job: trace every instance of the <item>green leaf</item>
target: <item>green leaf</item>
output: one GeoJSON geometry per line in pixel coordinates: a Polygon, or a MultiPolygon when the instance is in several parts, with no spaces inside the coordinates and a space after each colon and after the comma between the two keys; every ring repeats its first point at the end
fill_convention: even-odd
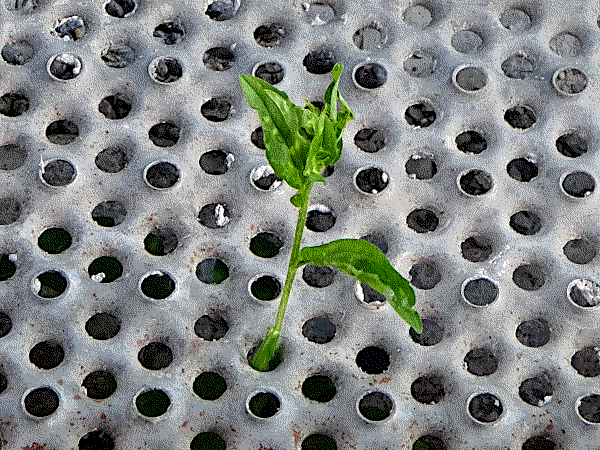
{"type": "Polygon", "coordinates": [[[269,364],[277,349],[280,335],[280,331],[276,330],[275,327],[271,327],[267,333],[259,349],[252,359],[250,365],[256,370],[264,372],[268,370],[269,364]]]}
{"type": "Polygon", "coordinates": [[[412,327],[419,333],[422,333],[422,322],[417,312],[412,309],[415,303],[415,297],[414,292],[408,281],[401,276],[393,267],[382,252],[374,245],[362,239],[341,239],[323,245],[312,247],[300,248],[298,268],[307,263],[312,263],[318,266],[332,266],[352,276],[362,283],[367,284],[385,296],[395,311],[412,327]]]}

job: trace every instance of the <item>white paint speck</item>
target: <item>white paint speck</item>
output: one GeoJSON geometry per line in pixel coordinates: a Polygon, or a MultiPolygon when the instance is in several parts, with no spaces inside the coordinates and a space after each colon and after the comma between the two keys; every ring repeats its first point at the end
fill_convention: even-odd
{"type": "Polygon", "coordinates": [[[215,209],[215,214],[216,222],[218,226],[222,227],[227,224],[230,220],[229,218],[225,216],[225,210],[223,206],[224,205],[218,204],[215,209]]]}
{"type": "Polygon", "coordinates": [[[17,261],[17,254],[15,253],[11,254],[9,254],[9,260],[13,262],[17,261]]]}
{"type": "Polygon", "coordinates": [[[91,276],[91,279],[96,282],[102,282],[102,280],[107,276],[102,272],[96,274],[91,276]]]}

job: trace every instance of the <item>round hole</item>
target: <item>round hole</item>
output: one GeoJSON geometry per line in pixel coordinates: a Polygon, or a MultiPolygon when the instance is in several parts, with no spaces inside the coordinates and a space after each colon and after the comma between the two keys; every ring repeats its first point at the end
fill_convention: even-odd
{"type": "Polygon", "coordinates": [[[9,197],[0,198],[0,226],[10,225],[15,222],[19,219],[21,215],[22,209],[21,203],[17,200],[9,197]]]}
{"type": "Polygon", "coordinates": [[[130,158],[127,153],[123,148],[117,146],[113,146],[105,149],[98,153],[95,159],[95,163],[98,169],[108,173],[118,173],[126,167],[130,160],[130,158]]]}
{"type": "Polygon", "coordinates": [[[559,56],[564,57],[576,57],[581,53],[582,47],[582,41],[575,35],[568,32],[561,32],[550,39],[549,44],[550,50],[559,56]]]}
{"type": "Polygon", "coordinates": [[[68,286],[68,280],[66,275],[62,271],[56,270],[50,270],[41,273],[31,280],[32,289],[35,295],[42,298],[56,298],[62,295],[66,290],[68,286]]]}
{"type": "Polygon", "coordinates": [[[228,70],[232,67],[235,60],[235,55],[232,49],[224,47],[214,47],[209,49],[204,53],[203,58],[203,63],[208,70],[219,71],[224,71],[228,70]]]}
{"type": "Polygon", "coordinates": [[[221,317],[217,317],[213,318],[208,315],[203,315],[194,323],[194,331],[197,336],[208,341],[218,340],[224,337],[228,331],[229,327],[225,319],[221,317]]]}
{"type": "Polygon", "coordinates": [[[523,402],[536,407],[543,407],[552,399],[553,389],[550,379],[547,374],[544,373],[527,379],[522,382],[519,387],[519,396],[523,402]]]}
{"type": "MultiPolygon", "coordinates": [[[[2,338],[9,334],[12,329],[13,326],[12,321],[9,315],[3,312],[0,312],[0,338],[2,338]]],[[[4,390],[0,389],[0,392],[4,390]]]]}
{"type": "Polygon", "coordinates": [[[562,248],[563,252],[569,261],[575,264],[579,264],[581,265],[590,263],[597,255],[596,245],[589,240],[584,238],[579,239],[573,239],[568,241],[562,248]]]}
{"type": "Polygon", "coordinates": [[[434,73],[437,65],[437,61],[432,54],[423,50],[417,50],[406,59],[403,62],[403,70],[410,76],[418,78],[424,78],[434,73]]]}
{"type": "Polygon", "coordinates": [[[444,381],[442,377],[435,375],[425,375],[417,378],[411,385],[411,396],[417,401],[423,404],[431,405],[439,403],[445,397],[444,381]]]}
{"type": "Polygon", "coordinates": [[[107,14],[113,17],[118,18],[124,18],[130,16],[134,13],[137,8],[137,3],[133,0],[110,0],[104,4],[104,9],[107,14]]]}
{"type": "Polygon", "coordinates": [[[232,108],[231,103],[227,99],[223,98],[212,98],[202,104],[200,108],[200,111],[202,115],[206,120],[217,123],[225,121],[228,118],[232,108]]]}
{"type": "Polygon", "coordinates": [[[310,400],[316,401],[321,403],[325,403],[333,399],[337,392],[334,382],[326,375],[313,375],[305,379],[302,385],[302,394],[310,400]]]}
{"type": "Polygon", "coordinates": [[[546,437],[539,436],[535,436],[526,440],[522,445],[521,450],[557,450],[557,446],[555,442],[550,439],[546,437]]]}
{"type": "Polygon", "coordinates": [[[515,106],[506,110],[504,114],[504,120],[512,127],[519,130],[523,130],[531,128],[536,122],[536,117],[534,112],[529,107],[525,106],[515,106]]]}
{"type": "Polygon", "coordinates": [[[411,179],[426,180],[432,179],[437,173],[437,165],[433,157],[433,156],[422,154],[412,154],[405,164],[405,170],[407,174],[411,179]]]}
{"type": "Polygon", "coordinates": [[[124,220],[127,212],[124,205],[118,201],[106,201],[100,203],[92,210],[91,215],[94,222],[103,227],[114,227],[120,225],[124,220]]]}
{"type": "Polygon", "coordinates": [[[68,249],[72,243],[72,238],[69,232],[62,228],[54,227],[53,228],[49,228],[43,231],[38,238],[38,245],[40,249],[49,254],[59,254],[68,249]]]}
{"type": "Polygon", "coordinates": [[[461,133],[455,138],[455,143],[459,151],[469,154],[479,154],[486,150],[488,145],[486,140],[482,134],[476,131],[469,130],[461,133]]]}
{"type": "Polygon", "coordinates": [[[106,96],[100,102],[98,106],[98,111],[104,115],[107,119],[114,120],[119,120],[125,118],[130,112],[132,108],[132,102],[128,96],[122,93],[117,93],[117,94],[106,96]]]}
{"type": "Polygon", "coordinates": [[[265,301],[271,301],[279,297],[282,286],[278,279],[274,276],[266,274],[259,274],[252,278],[249,283],[249,292],[254,299],[265,301]]]}
{"type": "Polygon", "coordinates": [[[521,53],[517,53],[508,57],[501,65],[501,69],[508,78],[515,79],[526,79],[530,77],[534,74],[535,68],[534,62],[532,59],[521,53]]]}
{"type": "Polygon", "coordinates": [[[27,150],[20,145],[16,143],[10,143],[6,144],[0,145],[0,170],[15,170],[21,167],[24,163],[27,157],[27,150]]]}
{"type": "Polygon", "coordinates": [[[173,362],[173,354],[171,348],[165,344],[160,342],[152,342],[142,347],[138,354],[138,360],[143,367],[149,370],[161,370],[166,368],[173,362]]]}
{"type": "Polygon", "coordinates": [[[338,448],[336,442],[332,437],[320,433],[316,433],[308,436],[302,442],[301,446],[301,450],[337,450],[338,448]]]}
{"type": "Polygon", "coordinates": [[[513,179],[522,182],[529,182],[533,179],[538,176],[539,172],[538,167],[536,161],[526,158],[518,158],[510,161],[506,167],[508,175],[513,179]]]}
{"type": "Polygon", "coordinates": [[[587,424],[591,425],[595,425],[600,423],[600,394],[592,393],[577,398],[575,405],[576,412],[581,419],[587,424]]]}
{"type": "Polygon", "coordinates": [[[162,416],[167,413],[171,405],[171,400],[166,392],[160,389],[152,389],[143,391],[136,396],[135,403],[136,410],[144,417],[155,418],[162,416]]]}
{"type": "Polygon", "coordinates": [[[467,401],[467,408],[469,416],[476,422],[486,424],[497,421],[503,413],[504,409],[502,403],[498,397],[490,393],[482,393],[480,394],[472,394],[467,401]]]}
{"type": "Polygon", "coordinates": [[[499,17],[499,21],[503,27],[513,32],[520,32],[525,30],[530,27],[531,23],[531,19],[529,15],[524,11],[520,9],[516,8],[508,8],[501,13],[499,17]]]}
{"type": "Polygon", "coordinates": [[[166,21],[156,26],[153,32],[153,37],[159,38],[166,45],[173,45],[181,43],[184,39],[185,35],[185,29],[183,24],[179,19],[174,21],[166,21]]]}
{"type": "Polygon", "coordinates": [[[588,346],[574,353],[570,362],[572,367],[576,370],[578,374],[584,377],[596,377],[600,375],[600,348],[596,347],[588,346]]]}
{"type": "Polygon", "coordinates": [[[251,134],[251,142],[258,148],[262,150],[266,149],[264,141],[264,134],[262,126],[259,126],[259,127],[253,130],[251,134]]]}
{"type": "Polygon", "coordinates": [[[158,190],[165,190],[173,187],[180,179],[180,169],[175,165],[166,161],[159,161],[148,164],[145,168],[143,175],[145,182],[152,188],[158,190]]]}
{"type": "Polygon", "coordinates": [[[578,307],[588,310],[592,308],[598,308],[600,305],[600,284],[590,279],[578,278],[570,282],[567,288],[567,296],[568,300],[578,307]]]}
{"type": "Polygon", "coordinates": [[[317,266],[311,263],[310,263],[303,266],[302,278],[306,284],[312,287],[318,288],[322,288],[326,287],[330,285],[334,282],[335,278],[335,271],[332,267],[326,266],[317,266]]]}
{"type": "Polygon", "coordinates": [[[17,267],[14,261],[13,262],[14,257],[11,258],[11,254],[2,254],[0,257],[0,282],[5,281],[13,277],[16,272],[17,267]]]}
{"type": "Polygon", "coordinates": [[[63,187],[72,183],[75,179],[77,175],[77,171],[73,163],[64,159],[53,159],[41,163],[39,169],[39,175],[42,182],[44,184],[51,187],[63,187]]]}
{"type": "Polygon", "coordinates": [[[512,229],[519,234],[527,236],[533,235],[538,233],[542,229],[541,219],[536,213],[529,211],[520,211],[515,213],[510,217],[509,224],[512,229]]]}
{"type": "Polygon", "coordinates": [[[430,435],[425,435],[418,438],[413,444],[411,450],[448,450],[448,448],[444,442],[438,437],[430,435]]]}
{"type": "Polygon", "coordinates": [[[311,342],[318,344],[324,344],[330,342],[334,339],[336,332],[336,326],[330,319],[324,316],[314,317],[305,321],[302,327],[302,335],[311,342]]]}
{"type": "Polygon", "coordinates": [[[352,74],[352,78],[355,85],[361,89],[366,90],[376,89],[381,87],[387,82],[388,72],[382,64],[374,63],[366,63],[356,66],[355,67],[352,74]]]}
{"type": "Polygon", "coordinates": [[[149,130],[148,135],[153,144],[162,148],[171,147],[177,144],[180,138],[181,128],[176,124],[168,122],[163,122],[153,125],[149,130]]]}
{"type": "Polygon", "coordinates": [[[106,48],[101,51],[101,59],[108,67],[115,68],[123,68],[134,62],[136,57],[134,49],[124,42],[110,42],[106,48]]]}
{"type": "Polygon", "coordinates": [[[40,369],[49,370],[58,367],[63,362],[65,354],[63,348],[59,342],[53,339],[40,342],[34,345],[29,352],[29,358],[30,362],[40,369]]]}
{"type": "Polygon", "coordinates": [[[271,392],[261,391],[250,396],[246,405],[247,411],[251,413],[255,417],[263,419],[272,417],[280,411],[281,407],[281,402],[278,396],[271,392]]]}
{"type": "Polygon", "coordinates": [[[216,372],[212,372],[204,372],[196,377],[193,383],[193,392],[199,397],[204,400],[213,401],[221,397],[227,389],[227,384],[224,378],[216,372]]]}
{"type": "Polygon", "coordinates": [[[461,296],[469,305],[474,306],[481,307],[489,305],[498,299],[499,291],[498,285],[491,279],[483,277],[475,277],[464,281],[461,287],[461,296]]]}
{"type": "Polygon", "coordinates": [[[481,67],[467,66],[459,66],[453,71],[452,78],[453,82],[459,91],[470,94],[479,92],[487,86],[488,82],[488,77],[485,71],[481,67]]]}
{"type": "Polygon", "coordinates": [[[120,277],[123,273],[123,266],[115,257],[103,256],[98,258],[97,258],[91,262],[88,268],[88,273],[91,279],[97,282],[104,283],[109,283],[114,281],[120,277]]]}
{"type": "Polygon", "coordinates": [[[85,325],[85,330],[93,339],[100,340],[107,340],[116,336],[121,328],[121,320],[110,313],[103,313],[96,313],[88,319],[85,325]]]}
{"type": "Polygon", "coordinates": [[[67,145],[75,141],[79,135],[79,128],[75,122],[64,119],[57,120],[49,124],[45,132],[47,138],[51,143],[59,145],[67,145]]]}
{"type": "Polygon", "coordinates": [[[574,172],[564,173],[560,178],[559,184],[563,193],[568,196],[577,199],[584,199],[590,196],[595,191],[595,180],[589,173],[582,171],[572,171],[574,172]]]}
{"type": "Polygon", "coordinates": [[[65,41],[77,41],[86,35],[86,27],[82,18],[78,16],[74,15],[56,21],[52,30],[51,29],[51,34],[65,41]]]}
{"type": "Polygon", "coordinates": [[[229,269],[226,263],[219,259],[215,258],[207,258],[199,263],[196,268],[196,277],[202,282],[206,284],[220,284],[229,277],[229,269]]]}
{"type": "Polygon", "coordinates": [[[364,304],[368,307],[366,308],[378,310],[387,300],[384,295],[370,287],[368,284],[357,282],[355,285],[354,293],[356,298],[363,304],[364,304]]]}
{"type": "Polygon", "coordinates": [[[454,49],[458,52],[464,54],[469,54],[471,55],[476,53],[480,50],[483,45],[483,40],[481,36],[477,33],[473,31],[469,30],[460,30],[453,35],[451,39],[451,44],[454,49]]]}
{"type": "Polygon", "coordinates": [[[226,441],[220,436],[214,432],[204,432],[196,435],[192,440],[190,444],[190,450],[226,450],[226,441]]]}
{"type": "MultiPolygon", "coordinates": [[[[275,352],[273,357],[268,363],[265,372],[272,371],[280,365],[283,360],[283,346],[280,344],[275,352]]],[[[250,364],[254,357],[258,351],[261,345],[261,342],[251,348],[247,355],[247,360],[249,367],[254,368],[250,364]]]]}
{"type": "Polygon", "coordinates": [[[524,346],[536,348],[543,346],[549,342],[551,335],[551,330],[549,325],[545,319],[541,318],[521,322],[516,330],[516,338],[524,346]]]}
{"type": "Polygon", "coordinates": [[[489,259],[493,251],[492,240],[484,236],[471,236],[463,241],[461,244],[461,255],[465,260],[476,263],[485,261],[489,259]]]}
{"type": "Polygon", "coordinates": [[[32,59],[34,52],[33,46],[27,40],[18,40],[16,41],[9,41],[1,49],[0,53],[4,61],[10,65],[23,65],[32,59]]]}
{"type": "Polygon", "coordinates": [[[260,232],[250,239],[249,250],[255,255],[262,258],[272,258],[279,254],[280,249],[283,247],[283,240],[279,236],[272,232],[260,232]]]}
{"type": "Polygon", "coordinates": [[[368,374],[380,374],[384,372],[389,368],[390,362],[390,358],[388,352],[381,348],[374,346],[370,346],[365,348],[364,348],[357,353],[356,360],[357,366],[364,372],[368,374]]]}
{"type": "Polygon", "coordinates": [[[403,15],[403,21],[408,25],[418,30],[423,30],[431,24],[433,20],[432,12],[424,6],[420,5],[410,5],[404,10],[403,15]]]}
{"type": "Polygon", "coordinates": [[[250,173],[250,182],[253,187],[260,191],[273,191],[279,187],[282,183],[283,179],[276,175],[270,165],[262,165],[252,169],[250,173]]]}
{"type": "Polygon", "coordinates": [[[380,422],[392,416],[395,409],[394,403],[392,399],[388,394],[377,391],[370,391],[359,398],[356,404],[356,408],[360,416],[368,422],[380,422]]]}
{"type": "Polygon", "coordinates": [[[427,290],[433,289],[441,280],[441,274],[436,264],[432,261],[423,261],[413,265],[409,270],[409,274],[411,277],[410,283],[418,289],[427,290]]]}
{"type": "Polygon", "coordinates": [[[221,0],[216,0],[208,5],[205,11],[205,15],[211,19],[215,21],[224,21],[229,20],[233,18],[237,12],[240,6],[240,0],[229,0],[225,1],[221,0]]]}
{"type": "Polygon", "coordinates": [[[39,419],[48,417],[54,413],[58,409],[60,401],[59,402],[59,397],[55,390],[49,387],[39,387],[41,388],[31,389],[24,395],[22,403],[25,410],[29,415],[39,419]]]}
{"type": "Polygon", "coordinates": [[[180,79],[183,75],[183,67],[179,60],[171,56],[161,56],[152,60],[148,67],[148,72],[153,81],[159,84],[163,84],[164,85],[172,83],[180,79]]]}
{"type": "Polygon", "coordinates": [[[575,68],[561,68],[554,72],[552,79],[552,84],[561,95],[568,97],[574,96],[579,94],[585,90],[588,84],[587,76],[581,71],[575,68]]]}
{"type": "Polygon", "coordinates": [[[566,157],[575,158],[585,154],[588,150],[588,145],[587,141],[579,131],[572,131],[564,134],[557,138],[555,144],[559,153],[566,157]]]}
{"type": "Polygon", "coordinates": [[[52,56],[48,61],[47,66],[47,71],[52,78],[57,81],[66,82],[75,78],[79,75],[82,69],[82,63],[79,57],[72,54],[64,53],[52,56]]]}
{"type": "Polygon", "coordinates": [[[83,435],[80,439],[78,445],[78,450],[114,450],[115,446],[113,437],[103,430],[94,430],[83,435]]]}
{"type": "Polygon", "coordinates": [[[357,30],[353,35],[352,39],[354,44],[359,50],[368,51],[375,51],[382,48],[386,44],[388,37],[387,29],[376,23],[371,23],[357,30]]]}
{"type": "Polygon", "coordinates": [[[498,359],[491,350],[484,348],[477,348],[469,351],[464,358],[464,368],[470,373],[476,376],[489,376],[496,372],[498,365],[498,359]]]}
{"type": "Polygon", "coordinates": [[[428,209],[421,208],[411,211],[408,215],[406,221],[408,227],[418,233],[426,233],[435,231],[439,225],[440,221],[436,214],[432,211],[428,209]]]}
{"type": "Polygon", "coordinates": [[[422,320],[422,325],[423,329],[421,334],[417,333],[414,328],[410,327],[409,334],[412,340],[416,343],[422,346],[431,346],[435,345],[439,343],[443,340],[444,334],[444,329],[442,325],[438,322],[431,319],[426,318],[422,320]]]}
{"type": "Polygon", "coordinates": [[[141,278],[139,287],[142,293],[148,298],[154,300],[162,300],[166,299],[172,295],[176,288],[176,282],[167,272],[161,271],[155,271],[147,274],[141,278]]]}
{"type": "Polygon", "coordinates": [[[409,125],[418,128],[423,128],[428,127],[433,124],[437,117],[436,113],[433,107],[427,103],[423,102],[419,102],[408,107],[405,111],[404,115],[405,119],[409,125]]]}
{"type": "Polygon", "coordinates": [[[12,93],[8,93],[0,96],[0,114],[1,114],[7,117],[17,117],[23,114],[28,111],[30,103],[28,98],[24,94],[17,92],[12,93]]]}
{"type": "Polygon", "coordinates": [[[320,49],[309,52],[303,59],[303,65],[309,74],[322,75],[331,72],[337,62],[334,52],[328,49],[320,49]]]}
{"type": "Polygon", "coordinates": [[[203,171],[209,175],[223,175],[228,171],[235,158],[233,154],[227,152],[222,150],[212,150],[202,154],[199,160],[199,164],[203,171]]]}
{"type": "Polygon", "coordinates": [[[472,197],[485,195],[490,192],[494,185],[492,176],[488,173],[479,169],[470,169],[460,174],[457,178],[457,184],[459,189],[462,193],[472,197]]]}
{"type": "Polygon", "coordinates": [[[144,240],[144,247],[147,252],[155,256],[164,256],[173,252],[178,247],[178,240],[177,236],[173,230],[169,228],[155,228],[147,234],[144,240]]]}
{"type": "Polygon", "coordinates": [[[285,69],[279,62],[275,61],[268,61],[259,63],[254,66],[252,71],[252,75],[263,80],[271,85],[275,85],[279,83],[284,79],[285,75],[285,69]]]}
{"type": "Polygon", "coordinates": [[[371,128],[363,128],[356,133],[354,137],[354,142],[357,147],[361,150],[368,153],[375,153],[383,149],[386,145],[386,136],[384,131],[382,130],[371,128]]]}
{"type": "Polygon", "coordinates": [[[523,264],[516,268],[512,276],[513,282],[522,289],[529,291],[535,291],[541,289],[545,282],[546,277],[543,268],[534,264],[523,264]]]}
{"type": "Polygon", "coordinates": [[[373,195],[381,192],[389,185],[389,177],[388,173],[377,167],[373,166],[359,168],[354,174],[353,179],[355,186],[360,192],[373,195]]]}
{"type": "Polygon", "coordinates": [[[225,227],[231,220],[231,216],[228,205],[220,202],[221,203],[213,203],[205,205],[201,208],[198,214],[198,220],[201,225],[210,229],[217,229],[225,227]]]}
{"type": "Polygon", "coordinates": [[[104,400],[111,396],[117,390],[117,381],[112,373],[105,371],[99,370],[89,373],[83,380],[82,385],[88,398],[95,400],[104,400]]]}
{"type": "Polygon", "coordinates": [[[253,37],[258,45],[266,48],[270,48],[280,46],[287,34],[287,30],[283,24],[275,23],[267,25],[262,25],[256,28],[253,33],[253,37]]]}
{"type": "Polygon", "coordinates": [[[315,205],[310,208],[307,213],[305,227],[312,232],[325,232],[332,228],[336,222],[336,218],[332,211],[328,207],[320,205],[315,205]]]}
{"type": "Polygon", "coordinates": [[[6,389],[8,385],[8,381],[5,375],[1,373],[0,374],[0,394],[4,392],[6,389]]]}

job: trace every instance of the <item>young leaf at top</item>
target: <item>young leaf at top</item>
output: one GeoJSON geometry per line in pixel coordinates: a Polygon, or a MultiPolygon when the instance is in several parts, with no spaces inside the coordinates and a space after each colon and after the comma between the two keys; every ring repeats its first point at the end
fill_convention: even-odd
{"type": "Polygon", "coordinates": [[[415,297],[414,292],[408,281],[401,276],[392,266],[378,247],[362,239],[341,239],[323,245],[312,247],[305,247],[300,249],[298,267],[308,263],[312,263],[318,266],[332,266],[352,276],[362,283],[367,284],[385,296],[395,311],[418,333],[422,333],[422,322],[417,312],[412,309],[415,303],[415,297]]]}

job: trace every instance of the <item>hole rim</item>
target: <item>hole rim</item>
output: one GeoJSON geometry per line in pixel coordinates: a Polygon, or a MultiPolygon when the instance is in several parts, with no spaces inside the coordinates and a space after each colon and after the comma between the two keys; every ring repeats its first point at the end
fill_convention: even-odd
{"type": "Polygon", "coordinates": [[[474,392],[467,398],[465,406],[465,410],[467,415],[471,420],[480,425],[487,427],[494,427],[498,425],[501,421],[507,414],[507,407],[502,401],[501,397],[495,393],[490,390],[482,390],[474,392]],[[502,411],[498,418],[491,422],[487,422],[481,421],[472,415],[469,410],[469,406],[472,400],[477,396],[487,394],[492,395],[498,399],[502,407],[502,411]]]}
{"type": "Polygon", "coordinates": [[[366,165],[360,167],[354,172],[353,177],[353,184],[356,190],[360,193],[369,197],[376,197],[387,191],[390,186],[391,182],[391,177],[389,173],[384,168],[374,165],[366,165]],[[370,169],[375,169],[382,172],[381,180],[386,184],[380,191],[374,193],[372,192],[366,192],[360,189],[357,183],[357,178],[360,173],[370,169]],[[384,176],[387,180],[382,180],[384,176]]]}
{"type": "Polygon", "coordinates": [[[43,185],[53,189],[62,189],[66,188],[74,183],[79,173],[77,166],[70,158],[64,157],[57,157],[44,160],[42,159],[38,167],[38,176],[41,181],[43,185]],[[62,185],[54,185],[50,184],[43,178],[44,168],[49,164],[56,161],[64,161],[68,162],[71,166],[73,168],[74,172],[70,180],[66,184],[62,185]]]}
{"type": "Polygon", "coordinates": [[[366,391],[359,395],[355,403],[355,410],[357,415],[365,422],[371,424],[378,425],[382,425],[392,420],[396,413],[397,408],[396,403],[392,395],[382,390],[378,389],[371,389],[366,391]],[[390,399],[392,403],[392,407],[387,417],[381,420],[373,420],[369,419],[363,415],[360,411],[360,403],[363,398],[373,393],[377,393],[382,394],[390,399]]]}
{"type": "Polygon", "coordinates": [[[600,288],[600,284],[595,280],[591,278],[585,277],[579,277],[574,279],[567,285],[566,292],[566,296],[569,303],[569,306],[573,309],[575,313],[582,314],[587,314],[600,311],[600,301],[598,304],[591,306],[583,306],[574,301],[573,297],[571,296],[571,292],[572,288],[586,282],[586,281],[600,288]]]}
{"type": "Polygon", "coordinates": [[[461,286],[460,291],[461,299],[464,303],[470,307],[476,308],[480,308],[480,309],[496,305],[499,300],[501,296],[502,291],[498,282],[495,280],[485,275],[476,274],[464,280],[461,286]],[[474,304],[468,301],[465,295],[465,289],[467,284],[472,281],[481,280],[479,279],[484,279],[492,283],[496,287],[498,294],[494,300],[490,303],[484,305],[480,305],[474,304]]]}
{"type": "Polygon", "coordinates": [[[268,388],[260,388],[253,391],[248,394],[245,402],[245,406],[246,414],[255,420],[260,421],[272,421],[281,415],[285,403],[280,395],[272,389],[268,388]],[[256,395],[261,393],[270,394],[275,396],[279,402],[279,407],[277,411],[272,415],[268,417],[264,417],[256,416],[250,409],[250,402],[256,395]]]}
{"type": "Polygon", "coordinates": [[[559,188],[562,194],[571,201],[576,202],[582,202],[587,200],[596,195],[597,189],[597,185],[596,180],[591,173],[584,170],[576,169],[578,170],[573,170],[567,171],[562,174],[559,179],[559,188]],[[594,187],[592,191],[588,191],[581,197],[574,196],[568,193],[564,188],[563,183],[566,177],[578,173],[582,173],[590,177],[594,183],[594,187]]]}
{"type": "Polygon", "coordinates": [[[583,399],[587,397],[596,396],[600,396],[600,392],[589,392],[586,394],[584,394],[578,397],[577,398],[574,404],[575,412],[578,418],[587,425],[594,426],[598,426],[600,425],[600,421],[598,422],[593,422],[589,421],[582,416],[579,411],[579,407],[580,407],[583,399]]]}
{"type": "Polygon", "coordinates": [[[496,189],[496,184],[493,176],[491,172],[487,170],[480,167],[472,166],[460,172],[455,179],[455,182],[460,193],[462,195],[470,198],[477,199],[488,197],[492,194],[495,194],[496,189]],[[491,185],[490,189],[486,192],[482,194],[470,194],[465,191],[461,185],[461,179],[466,175],[473,171],[477,171],[486,175],[491,178],[491,185]]]}
{"type": "Polygon", "coordinates": [[[174,189],[180,185],[182,176],[182,171],[179,165],[173,162],[163,159],[159,159],[161,160],[156,160],[146,165],[143,170],[142,177],[146,185],[152,189],[158,191],[165,191],[169,190],[174,189]],[[175,183],[171,186],[164,188],[152,186],[147,179],[147,172],[153,167],[161,163],[166,163],[171,165],[175,167],[177,171],[177,179],[175,183]]]}
{"type": "Polygon", "coordinates": [[[148,422],[155,423],[165,419],[169,414],[173,408],[173,396],[165,389],[161,387],[153,387],[145,386],[136,393],[133,398],[131,403],[134,414],[148,422]],[[137,398],[141,395],[148,392],[158,390],[165,394],[168,398],[170,403],[165,412],[160,415],[155,417],[147,416],[143,415],[138,409],[136,405],[137,398]]]}
{"type": "Polygon", "coordinates": [[[66,52],[61,53],[57,53],[50,57],[46,65],[46,70],[48,75],[55,81],[66,83],[72,81],[76,79],[81,75],[84,68],[85,67],[80,57],[72,53],[66,52]],[[66,56],[71,56],[75,58],[75,69],[77,72],[74,77],[66,79],[62,79],[57,77],[51,72],[50,68],[52,64],[59,56],[63,57],[66,56]]]}
{"type": "Polygon", "coordinates": [[[565,66],[557,69],[553,74],[551,79],[551,83],[553,87],[559,95],[564,98],[575,98],[579,96],[586,91],[589,86],[589,78],[586,73],[579,69],[575,67],[569,66],[565,66]],[[584,77],[586,82],[584,87],[580,92],[572,93],[567,92],[561,89],[557,84],[557,80],[561,73],[562,73],[568,70],[574,70],[580,73],[584,77]]]}
{"type": "Polygon", "coordinates": [[[173,55],[161,55],[151,60],[151,61],[148,65],[147,72],[152,81],[160,85],[167,86],[172,85],[181,81],[187,73],[187,65],[183,63],[181,59],[173,55]],[[168,82],[160,81],[155,78],[153,74],[159,62],[164,59],[165,60],[171,59],[176,61],[180,65],[182,73],[180,77],[173,81],[168,82]]]}
{"type": "Polygon", "coordinates": [[[274,302],[282,296],[283,290],[284,285],[276,274],[267,272],[262,272],[257,274],[256,274],[248,281],[247,285],[247,289],[248,293],[252,299],[256,302],[261,305],[268,305],[272,302],[274,302]],[[260,298],[255,297],[251,290],[252,284],[260,278],[267,276],[273,278],[279,285],[279,292],[277,296],[272,299],[268,300],[258,299],[260,298]]]}
{"type": "Polygon", "coordinates": [[[57,268],[48,268],[39,271],[31,278],[30,285],[31,291],[36,298],[41,301],[44,302],[60,301],[66,296],[70,289],[71,285],[71,281],[66,272],[61,269],[57,268]],[[40,275],[49,272],[58,272],[65,279],[67,284],[63,292],[57,296],[53,297],[43,297],[38,294],[35,289],[36,281],[40,275]]]}
{"type": "Polygon", "coordinates": [[[147,272],[141,276],[137,284],[138,292],[142,297],[146,301],[159,304],[159,303],[171,300],[175,297],[179,290],[179,284],[177,280],[170,271],[162,269],[157,269],[153,271],[147,272]],[[161,299],[157,299],[147,296],[142,290],[141,286],[143,281],[147,278],[153,275],[167,275],[174,282],[175,286],[172,292],[166,297],[161,299]]]}
{"type": "Polygon", "coordinates": [[[455,88],[462,93],[470,95],[477,95],[482,93],[487,90],[490,83],[490,78],[487,72],[484,67],[478,65],[468,64],[461,64],[454,69],[452,73],[452,82],[455,88]],[[468,68],[479,69],[485,76],[485,83],[483,87],[473,91],[463,88],[458,82],[457,77],[460,71],[468,68]]]}
{"type": "Polygon", "coordinates": [[[57,389],[49,385],[44,384],[39,386],[28,389],[25,391],[21,398],[21,405],[23,413],[29,418],[37,421],[41,421],[49,418],[56,414],[63,402],[62,401],[61,396],[57,389]],[[51,413],[45,416],[36,416],[28,412],[25,407],[25,399],[30,393],[34,391],[42,388],[46,388],[51,390],[57,395],[58,399],[58,405],[56,409],[51,413]]]}

